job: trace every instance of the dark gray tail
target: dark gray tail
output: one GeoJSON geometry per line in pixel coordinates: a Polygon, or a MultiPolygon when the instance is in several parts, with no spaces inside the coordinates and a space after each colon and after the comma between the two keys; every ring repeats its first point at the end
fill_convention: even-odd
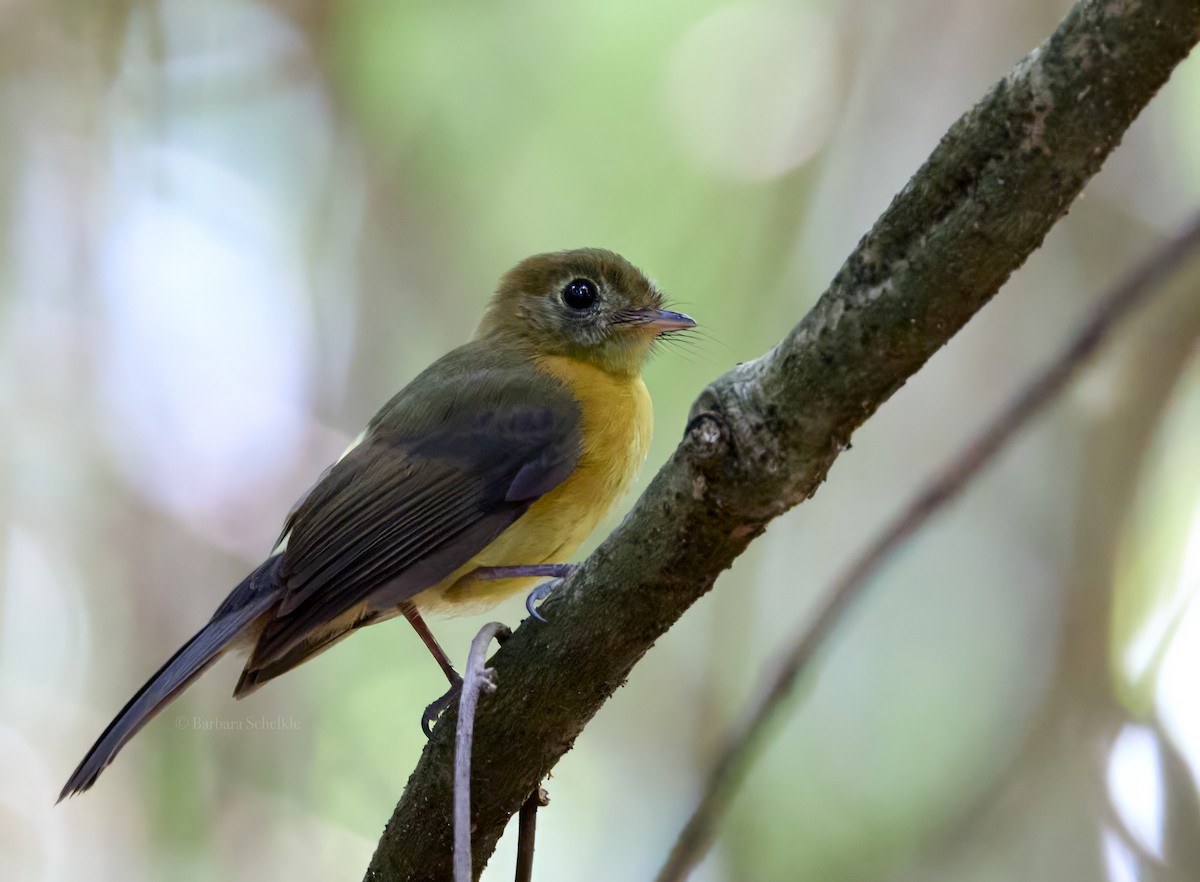
{"type": "Polygon", "coordinates": [[[59,797],[59,801],[88,789],[126,743],[156,714],[176,697],[214,662],[247,625],[278,601],[278,594],[271,583],[279,560],[274,557],[246,578],[221,606],[212,620],[172,656],[129,701],[108,726],[69,778],[59,797]]]}

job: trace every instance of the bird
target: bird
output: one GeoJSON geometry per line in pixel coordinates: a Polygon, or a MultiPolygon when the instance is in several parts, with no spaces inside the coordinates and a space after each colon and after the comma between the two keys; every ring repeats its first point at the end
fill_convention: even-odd
{"type": "Polygon", "coordinates": [[[227,651],[249,654],[233,694],[238,699],[324,651],[360,628],[402,615],[411,623],[452,685],[421,719],[426,733],[462,682],[423,619],[424,614],[478,612],[550,576],[526,604],[541,619],[534,604],[574,570],[567,561],[627,489],[649,449],[654,416],[642,370],[660,338],[695,327],[693,318],[667,308],[661,291],[635,266],[611,250],[587,248],[532,255],[503,275],[471,339],[427,367],[380,409],[357,439],[293,507],[270,554],[233,589],[207,622],[126,703],[68,778],[58,800],[86,791],[132,737],[227,651]]]}

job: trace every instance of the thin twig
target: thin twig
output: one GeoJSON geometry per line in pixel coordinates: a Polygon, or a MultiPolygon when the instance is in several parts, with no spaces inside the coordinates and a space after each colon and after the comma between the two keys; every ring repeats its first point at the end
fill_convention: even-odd
{"type": "Polygon", "coordinates": [[[1115,327],[1149,299],[1193,252],[1200,249],[1200,214],[1185,223],[1182,231],[1155,251],[1128,276],[1101,299],[1090,318],[1057,358],[1018,394],[1006,408],[892,521],[891,525],[872,542],[828,592],[822,606],[794,641],[759,706],[713,767],[698,806],[685,825],[658,877],[658,882],[677,882],[686,878],[707,851],[718,820],[743,777],[772,719],[852,601],[860,594],[891,553],[959,493],[985,467],[1030,420],[1059,395],[1082,366],[1110,336],[1115,327]]]}
{"type": "Polygon", "coordinates": [[[454,787],[454,882],[472,882],[473,876],[472,862],[470,788],[471,757],[475,712],[480,691],[495,692],[497,687],[494,669],[484,667],[487,649],[492,639],[503,641],[511,632],[504,624],[492,622],[484,626],[473,639],[463,680],[456,731],[454,787]]]}
{"type": "Polygon", "coordinates": [[[548,805],[549,801],[546,791],[539,785],[530,795],[522,807],[519,814],[515,882],[531,882],[532,878],[533,859],[536,831],[537,811],[539,807],[548,805]]]}

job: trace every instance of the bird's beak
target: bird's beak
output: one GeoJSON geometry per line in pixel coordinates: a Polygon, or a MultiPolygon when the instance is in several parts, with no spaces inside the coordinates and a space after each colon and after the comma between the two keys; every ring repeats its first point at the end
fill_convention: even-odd
{"type": "Polygon", "coordinates": [[[642,308],[629,311],[626,315],[629,323],[641,329],[649,330],[656,334],[692,328],[696,326],[696,322],[688,315],[663,309],[642,308]]]}

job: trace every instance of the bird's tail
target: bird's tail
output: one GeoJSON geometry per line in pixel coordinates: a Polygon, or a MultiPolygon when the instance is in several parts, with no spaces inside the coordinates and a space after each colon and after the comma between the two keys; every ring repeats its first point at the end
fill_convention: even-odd
{"type": "Polygon", "coordinates": [[[129,701],[108,726],[71,775],[59,797],[59,801],[88,789],[126,743],[155,715],[183,691],[218,658],[250,623],[278,601],[278,594],[264,583],[265,570],[274,570],[278,560],[273,558],[249,576],[230,596],[210,622],[176,652],[129,701]]]}

